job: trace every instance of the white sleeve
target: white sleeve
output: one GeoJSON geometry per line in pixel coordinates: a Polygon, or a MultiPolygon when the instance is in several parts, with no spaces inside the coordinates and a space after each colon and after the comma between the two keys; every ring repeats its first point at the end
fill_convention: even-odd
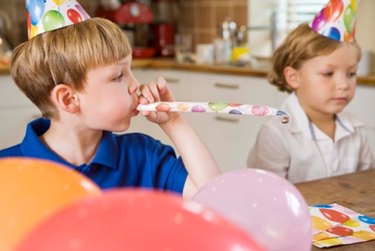
{"type": "Polygon", "coordinates": [[[255,168],[267,170],[275,173],[285,178],[288,178],[288,171],[290,164],[290,150],[288,144],[287,135],[290,132],[284,127],[283,129],[281,126],[270,123],[265,123],[260,129],[258,133],[256,142],[249,154],[247,162],[247,166],[250,168],[255,168]]]}

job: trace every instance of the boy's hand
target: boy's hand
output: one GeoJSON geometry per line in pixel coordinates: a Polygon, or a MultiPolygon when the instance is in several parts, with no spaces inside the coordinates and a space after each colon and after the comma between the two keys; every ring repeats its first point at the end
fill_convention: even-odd
{"type": "MultiPolygon", "coordinates": [[[[156,82],[152,82],[140,86],[140,90],[141,94],[139,97],[139,104],[147,104],[155,102],[159,102],[163,101],[167,102],[171,102],[175,101],[173,95],[168,87],[166,81],[163,77],[159,77],[156,82]]],[[[179,114],[174,112],[158,112],[142,111],[142,114],[150,121],[161,125],[173,120],[179,117],[179,114]]]]}

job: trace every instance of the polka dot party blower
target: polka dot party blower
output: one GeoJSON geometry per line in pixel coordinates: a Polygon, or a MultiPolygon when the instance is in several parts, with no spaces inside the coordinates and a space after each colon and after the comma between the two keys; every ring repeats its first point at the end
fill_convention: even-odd
{"type": "Polygon", "coordinates": [[[138,105],[137,109],[140,111],[147,111],[170,112],[185,112],[208,113],[219,113],[239,115],[266,116],[282,116],[282,123],[289,123],[289,115],[285,112],[272,107],[259,105],[241,104],[232,103],[214,102],[157,102],[149,104],[144,105],[142,104],[138,105]]]}

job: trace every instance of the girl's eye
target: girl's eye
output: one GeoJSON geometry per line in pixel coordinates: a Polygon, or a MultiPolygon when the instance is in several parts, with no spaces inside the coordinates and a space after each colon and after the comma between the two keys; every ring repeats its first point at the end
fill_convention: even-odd
{"type": "Polygon", "coordinates": [[[355,77],[356,77],[357,73],[355,72],[352,72],[348,73],[348,75],[350,78],[355,77]]]}
{"type": "Polygon", "coordinates": [[[120,75],[113,79],[113,81],[118,82],[119,82],[123,79],[124,75],[122,72],[120,75]]]}

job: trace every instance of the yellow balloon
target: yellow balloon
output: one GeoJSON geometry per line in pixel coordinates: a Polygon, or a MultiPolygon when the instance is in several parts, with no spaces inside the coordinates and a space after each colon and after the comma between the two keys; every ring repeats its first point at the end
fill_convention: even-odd
{"type": "Polygon", "coordinates": [[[375,234],[371,232],[363,230],[355,232],[353,234],[354,238],[355,237],[366,241],[375,239],[375,234]]]}
{"type": "Polygon", "coordinates": [[[66,0],[52,0],[59,6],[66,0]]]}
{"type": "Polygon", "coordinates": [[[324,231],[332,227],[332,224],[325,220],[319,217],[315,216],[311,216],[312,224],[312,228],[318,230],[324,231]]]}
{"type": "Polygon", "coordinates": [[[353,219],[349,219],[349,220],[341,224],[349,227],[359,227],[361,225],[359,221],[353,219]]]}
{"type": "Polygon", "coordinates": [[[358,4],[357,0],[351,0],[351,4],[353,11],[356,11],[358,6],[358,4]]]}
{"type": "Polygon", "coordinates": [[[320,241],[316,241],[316,243],[318,243],[327,247],[339,245],[345,244],[340,239],[336,238],[328,238],[330,239],[325,239],[320,241]]]}
{"type": "Polygon", "coordinates": [[[33,25],[31,25],[30,36],[29,37],[31,38],[37,35],[38,33],[38,27],[33,25]]]}
{"type": "Polygon", "coordinates": [[[100,189],[91,180],[77,172],[69,168],[50,161],[27,158],[5,158],[0,160],[0,250],[13,250],[20,240],[28,234],[40,223],[61,209],[84,198],[94,196],[98,196],[102,194],[100,189]]]}
{"type": "Polygon", "coordinates": [[[319,232],[321,233],[318,233],[313,236],[313,240],[315,241],[319,241],[321,240],[330,238],[330,237],[327,233],[323,232],[319,232]]]}

